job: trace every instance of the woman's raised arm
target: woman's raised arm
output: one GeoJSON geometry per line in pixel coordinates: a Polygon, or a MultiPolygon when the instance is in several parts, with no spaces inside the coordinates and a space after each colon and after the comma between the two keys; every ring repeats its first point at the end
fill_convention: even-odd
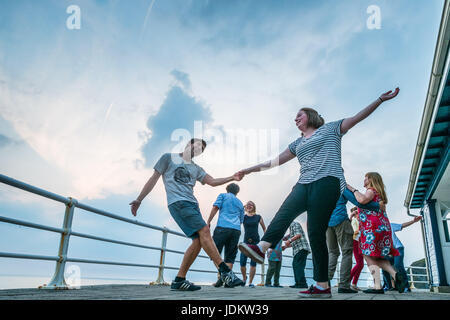
{"type": "Polygon", "coordinates": [[[400,90],[398,86],[393,93],[391,90],[383,94],[376,100],[352,117],[344,119],[341,125],[340,129],[342,134],[344,134],[358,123],[368,117],[380,104],[397,96],[400,90]]]}

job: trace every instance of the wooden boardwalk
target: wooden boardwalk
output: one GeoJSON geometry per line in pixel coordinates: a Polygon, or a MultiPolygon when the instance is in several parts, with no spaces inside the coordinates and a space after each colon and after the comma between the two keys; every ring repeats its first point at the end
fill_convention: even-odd
{"type": "MultiPolygon", "coordinates": [[[[203,289],[193,292],[187,292],[171,291],[170,286],[156,285],[97,285],[93,286],[83,286],[79,289],[63,290],[21,289],[14,289],[0,290],[0,300],[237,300],[300,300],[305,299],[297,296],[298,289],[293,289],[288,287],[278,288],[262,287],[258,286],[254,288],[245,287],[227,288],[218,288],[208,285],[201,286],[203,289]]],[[[341,294],[337,293],[337,288],[332,288],[332,296],[331,300],[450,300],[450,294],[444,293],[433,293],[426,291],[418,290],[408,293],[388,292],[382,295],[368,294],[361,292],[354,294],[341,294]]]]}

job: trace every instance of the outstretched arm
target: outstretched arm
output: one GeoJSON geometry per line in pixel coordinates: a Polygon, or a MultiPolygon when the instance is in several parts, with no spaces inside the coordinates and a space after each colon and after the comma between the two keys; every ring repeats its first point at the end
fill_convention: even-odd
{"type": "Polygon", "coordinates": [[[341,133],[344,134],[353,127],[360,122],[366,118],[377,109],[379,105],[385,101],[389,100],[397,96],[400,90],[397,86],[394,92],[390,91],[383,94],[376,100],[352,117],[347,118],[342,121],[341,126],[341,133]]]}
{"type": "Polygon", "coordinates": [[[135,216],[137,215],[137,211],[141,204],[141,203],[146,196],[150,193],[156,184],[161,175],[158,171],[154,170],[154,171],[153,175],[152,175],[144,186],[141,192],[137,198],[137,199],[133,201],[130,203],[131,207],[132,214],[135,216]]]}
{"type": "Polygon", "coordinates": [[[242,175],[242,176],[253,172],[257,172],[270,169],[277,166],[280,166],[296,157],[289,149],[290,148],[286,148],[283,152],[274,159],[265,162],[246,169],[239,171],[238,173],[242,175]]]}
{"type": "Polygon", "coordinates": [[[219,186],[232,181],[240,181],[242,178],[244,176],[238,173],[233,174],[235,175],[229,177],[223,178],[214,178],[212,177],[208,174],[205,176],[202,182],[202,183],[207,184],[214,187],[217,186],[219,186]]]}
{"type": "Polygon", "coordinates": [[[412,221],[406,222],[402,224],[402,229],[403,229],[421,220],[423,218],[420,216],[416,216],[418,217],[414,217],[414,219],[412,221]]]}

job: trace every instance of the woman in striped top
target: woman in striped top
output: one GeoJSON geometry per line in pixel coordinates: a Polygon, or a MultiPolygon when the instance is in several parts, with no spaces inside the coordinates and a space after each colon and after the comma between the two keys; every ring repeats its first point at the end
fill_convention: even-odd
{"type": "Polygon", "coordinates": [[[328,251],[326,241],[326,231],[331,214],[340,195],[346,187],[346,183],[341,163],[341,138],[349,130],[376,110],[384,101],[389,100],[397,96],[400,88],[396,88],[394,92],[390,91],[386,92],[354,116],[337,121],[326,123],[316,110],[309,108],[302,108],[297,114],[295,120],[296,126],[301,132],[301,136],[292,142],[287,149],[274,159],[240,171],[241,176],[279,166],[297,157],[300,164],[300,177],[297,183],[283,203],[268,227],[266,232],[260,242],[255,245],[241,243],[238,248],[245,254],[259,263],[264,263],[265,252],[276,245],[282,238],[292,221],[303,212],[308,211],[307,217],[308,233],[313,260],[313,275],[316,285],[311,287],[306,291],[298,292],[302,297],[331,297],[331,290],[328,283],[328,251]]]}

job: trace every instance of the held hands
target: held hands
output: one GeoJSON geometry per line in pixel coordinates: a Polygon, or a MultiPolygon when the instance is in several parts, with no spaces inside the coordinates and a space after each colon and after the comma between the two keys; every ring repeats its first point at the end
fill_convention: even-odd
{"type": "Polygon", "coordinates": [[[236,181],[241,181],[243,178],[245,174],[241,171],[238,171],[240,172],[236,172],[233,176],[233,179],[236,181]]]}
{"type": "Polygon", "coordinates": [[[137,215],[137,211],[141,204],[141,202],[137,200],[132,201],[129,205],[131,205],[131,211],[134,217],[135,216],[137,215]]]}
{"type": "Polygon", "coordinates": [[[233,175],[234,180],[239,181],[241,181],[245,175],[249,174],[250,173],[245,170],[241,170],[237,172],[233,175]]]}
{"type": "Polygon", "coordinates": [[[397,96],[400,90],[398,87],[397,87],[393,93],[392,90],[391,90],[382,94],[379,98],[382,102],[392,99],[397,96]]]}

